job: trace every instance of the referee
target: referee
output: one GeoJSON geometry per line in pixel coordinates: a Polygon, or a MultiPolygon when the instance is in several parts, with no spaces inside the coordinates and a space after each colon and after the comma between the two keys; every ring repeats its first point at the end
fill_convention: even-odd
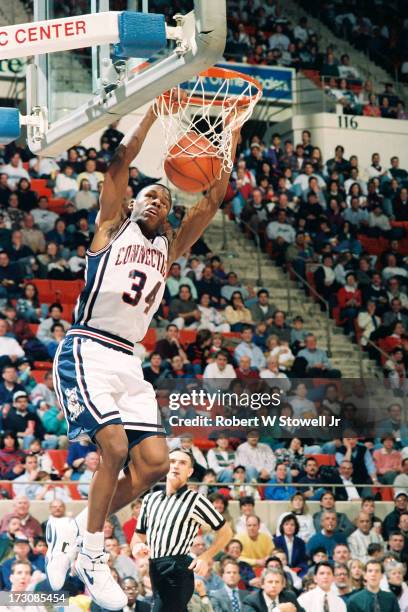
{"type": "Polygon", "coordinates": [[[169,454],[170,467],[166,480],[166,490],[149,493],[144,497],[133,541],[135,545],[133,549],[135,555],[150,555],[150,576],[154,595],[153,612],[186,612],[186,607],[194,591],[194,573],[204,576],[208,569],[208,562],[225,547],[232,537],[232,530],[221,515],[203,495],[188,489],[187,482],[193,472],[193,460],[190,452],[176,447],[169,454]],[[217,532],[215,540],[208,550],[194,559],[189,555],[192,543],[201,525],[208,525],[217,532]]]}

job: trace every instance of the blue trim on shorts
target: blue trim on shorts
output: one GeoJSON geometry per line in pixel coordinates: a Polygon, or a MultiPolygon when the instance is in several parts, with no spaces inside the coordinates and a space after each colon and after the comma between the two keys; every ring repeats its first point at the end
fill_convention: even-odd
{"type": "Polygon", "coordinates": [[[75,354],[74,346],[75,336],[67,335],[62,344],[54,364],[58,371],[56,391],[60,402],[63,406],[68,428],[68,438],[72,441],[82,436],[87,436],[93,439],[98,430],[109,424],[122,424],[120,413],[117,409],[103,415],[91,400],[84,371],[80,344],[83,341],[77,338],[78,346],[75,354]],[[78,379],[75,357],[77,357],[79,364],[80,378],[78,379]],[[101,419],[107,419],[107,421],[101,422],[101,419]]]}
{"type": "Polygon", "coordinates": [[[141,443],[143,440],[153,436],[157,436],[165,438],[167,434],[159,432],[150,432],[144,431],[130,430],[125,428],[125,431],[128,438],[129,450],[130,450],[135,446],[141,443]],[[136,434],[140,435],[136,435],[134,440],[129,440],[129,433],[136,434]]]}
{"type": "Polygon", "coordinates": [[[88,326],[73,325],[67,332],[66,336],[76,336],[81,338],[90,339],[108,348],[114,349],[129,355],[133,355],[134,345],[129,341],[113,334],[88,326]]]}

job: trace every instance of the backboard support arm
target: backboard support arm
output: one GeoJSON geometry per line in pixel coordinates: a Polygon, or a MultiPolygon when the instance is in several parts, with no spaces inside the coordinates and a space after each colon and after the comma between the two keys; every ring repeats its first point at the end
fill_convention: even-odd
{"type": "MultiPolygon", "coordinates": [[[[195,7],[193,11],[184,16],[177,16],[175,28],[166,27],[166,37],[176,41],[175,47],[170,55],[151,64],[139,73],[122,74],[110,88],[101,88],[90,100],[68,115],[56,121],[48,126],[44,90],[37,86],[42,73],[46,85],[45,67],[46,55],[38,56],[35,67],[30,67],[28,71],[27,108],[28,118],[20,120],[27,125],[28,144],[32,152],[46,156],[54,156],[61,153],[90,134],[104,127],[123,116],[150,102],[164,91],[180,83],[188,80],[196,74],[213,65],[222,58],[226,39],[226,0],[195,0],[195,7]]],[[[41,14],[37,16],[44,19],[46,15],[41,14]]]]}

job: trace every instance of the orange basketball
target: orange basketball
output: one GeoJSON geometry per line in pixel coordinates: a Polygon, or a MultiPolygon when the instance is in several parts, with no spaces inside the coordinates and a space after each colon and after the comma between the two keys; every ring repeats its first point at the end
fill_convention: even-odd
{"type": "Polygon", "coordinates": [[[219,178],[221,169],[221,160],[217,157],[213,157],[210,153],[217,153],[217,148],[204,136],[193,131],[189,131],[169,150],[169,154],[164,163],[164,168],[167,176],[172,183],[178,188],[186,192],[195,193],[203,191],[209,188],[214,181],[219,178]]]}

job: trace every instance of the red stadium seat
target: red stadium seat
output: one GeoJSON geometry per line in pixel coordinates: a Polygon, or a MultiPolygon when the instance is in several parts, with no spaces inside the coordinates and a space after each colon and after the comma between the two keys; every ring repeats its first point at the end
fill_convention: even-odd
{"type": "Polygon", "coordinates": [[[155,328],[149,328],[142,342],[143,345],[146,349],[149,352],[153,350],[156,344],[157,340],[157,333],[155,328]]]}
{"type": "Polygon", "coordinates": [[[51,198],[49,204],[49,210],[50,210],[60,215],[60,214],[64,213],[65,209],[66,199],[62,198],[51,198]]]}
{"type": "Polygon", "coordinates": [[[335,456],[334,455],[324,454],[314,454],[312,455],[305,455],[305,457],[313,457],[317,462],[319,466],[335,466],[336,464],[335,456]]]}
{"type": "Polygon", "coordinates": [[[195,341],[197,333],[196,330],[184,329],[180,331],[180,342],[183,344],[189,344],[195,341]]]}
{"type": "Polygon", "coordinates": [[[74,303],[60,303],[61,307],[63,308],[62,313],[62,319],[70,323],[71,323],[73,314],[74,307],[74,303]]]}
{"type": "Polygon", "coordinates": [[[83,288],[84,284],[83,280],[66,281],[54,280],[50,280],[50,286],[54,296],[53,300],[61,303],[70,304],[75,304],[78,297],[83,288]]]}
{"type": "Polygon", "coordinates": [[[35,285],[38,291],[39,295],[40,302],[49,304],[55,300],[55,294],[52,290],[50,283],[50,280],[46,279],[34,279],[29,281],[31,283],[35,285]]]}
{"type": "Polygon", "coordinates": [[[12,484],[11,482],[6,482],[2,481],[0,485],[0,489],[4,489],[8,494],[10,499],[11,499],[15,496],[14,495],[12,484]]]}
{"type": "Polygon", "coordinates": [[[29,323],[28,325],[30,330],[35,334],[37,334],[39,326],[39,324],[35,323],[29,323]]]}
{"type": "Polygon", "coordinates": [[[202,450],[208,450],[215,447],[215,442],[212,440],[207,439],[209,438],[194,438],[193,440],[193,444],[202,450]]]}
{"type": "Polygon", "coordinates": [[[57,449],[52,450],[48,450],[49,455],[51,459],[53,465],[61,477],[64,473],[64,467],[66,463],[68,452],[67,450],[57,449]]]}
{"type": "Polygon", "coordinates": [[[44,381],[46,370],[32,370],[30,374],[32,374],[31,375],[37,383],[43,383],[44,381]]]}
{"type": "Polygon", "coordinates": [[[52,369],[52,362],[50,361],[34,361],[34,369],[47,371],[52,369]]]}
{"type": "Polygon", "coordinates": [[[45,196],[49,198],[51,198],[53,194],[52,190],[47,186],[47,180],[45,179],[32,179],[31,182],[31,186],[32,190],[36,192],[39,196],[45,196]]]}
{"type": "Polygon", "coordinates": [[[314,387],[318,387],[322,386],[325,387],[330,384],[331,385],[335,385],[339,394],[341,393],[342,388],[342,384],[341,380],[334,379],[320,378],[313,378],[312,381],[314,387]]]}

